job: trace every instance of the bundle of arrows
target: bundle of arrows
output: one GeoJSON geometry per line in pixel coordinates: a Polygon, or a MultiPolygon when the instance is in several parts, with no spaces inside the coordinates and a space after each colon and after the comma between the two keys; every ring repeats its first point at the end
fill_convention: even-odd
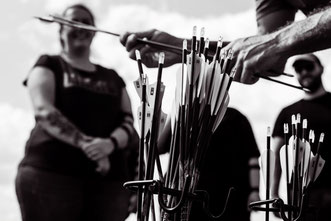
{"type": "Polygon", "coordinates": [[[281,170],[285,174],[286,186],[286,203],[285,205],[282,199],[270,199],[270,188],[273,182],[273,174],[275,166],[275,154],[270,147],[270,128],[268,128],[267,139],[267,149],[263,151],[260,158],[260,162],[266,189],[266,201],[254,202],[250,205],[252,209],[262,210],[266,212],[265,220],[268,221],[270,211],[280,212],[281,218],[285,221],[300,220],[308,205],[309,190],[320,174],[324,166],[325,162],[321,155],[321,151],[324,138],[324,133],[321,133],[318,142],[315,143],[315,135],[314,130],[308,130],[308,122],[306,118],[301,121],[301,114],[292,115],[291,122],[291,134],[288,123],[284,123],[284,139],[285,143],[281,148],[279,154],[281,170]],[[271,202],[274,206],[274,208],[268,207],[271,202]],[[265,209],[258,206],[262,205],[265,204],[265,209]]]}
{"type": "MultiPolygon", "coordinates": [[[[139,181],[128,182],[124,185],[129,188],[135,185],[138,194],[137,215],[137,220],[148,220],[154,210],[153,194],[159,194],[158,200],[161,208],[161,220],[167,220],[175,216],[177,220],[188,220],[191,206],[193,200],[208,200],[207,192],[202,196],[196,193],[196,188],[200,172],[212,134],[220,124],[225,113],[229,102],[229,96],[228,92],[236,70],[229,70],[228,65],[232,57],[232,51],[222,51],[222,38],[218,39],[217,50],[211,62],[206,57],[208,52],[209,42],[204,36],[204,28],[201,29],[200,40],[197,39],[196,28],[194,26],[191,42],[191,52],[188,53],[187,40],[183,40],[182,63],[177,74],[175,98],[169,127],[171,139],[169,150],[169,160],[167,173],[163,175],[158,152],[158,138],[166,133],[165,125],[166,115],[161,111],[162,98],[166,87],[161,81],[163,63],[165,58],[163,52],[159,56],[159,64],[157,82],[153,84],[149,84],[147,76],[143,71],[140,54],[137,50],[136,55],[140,76],[138,80],[134,82],[137,91],[141,99],[141,105],[138,109],[138,115],[140,130],[139,181]],[[153,181],[155,164],[158,171],[159,181],[153,181]]],[[[215,216],[209,213],[210,217],[220,217],[221,215],[215,216]]],[[[208,208],[204,208],[208,214],[208,208]]],[[[205,206],[209,202],[204,202],[205,206]]]]}

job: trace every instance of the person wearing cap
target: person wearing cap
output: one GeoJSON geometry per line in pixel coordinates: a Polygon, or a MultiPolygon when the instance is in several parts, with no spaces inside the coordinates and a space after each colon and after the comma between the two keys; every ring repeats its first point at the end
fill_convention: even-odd
{"type": "MultiPolygon", "coordinates": [[[[280,166],[280,157],[279,153],[281,148],[284,144],[284,135],[283,128],[284,122],[291,126],[291,116],[300,113],[301,115],[301,119],[307,119],[308,123],[308,127],[314,130],[316,137],[315,144],[319,138],[320,133],[324,132],[325,134],[322,150],[322,157],[326,162],[324,168],[312,187],[310,194],[309,206],[315,208],[318,221],[330,220],[331,214],[331,180],[328,178],[331,173],[331,153],[330,149],[331,141],[331,93],[325,90],[322,81],[322,76],[324,69],[322,64],[317,56],[313,54],[303,54],[295,57],[294,61],[292,65],[296,74],[297,80],[301,86],[307,88],[302,99],[284,108],[278,116],[274,126],[273,134],[273,146],[275,150],[276,162],[273,187],[271,195],[275,198],[279,198],[279,184],[281,171],[280,166]]],[[[314,215],[312,214],[305,214],[306,220],[311,220],[314,215]]]]}

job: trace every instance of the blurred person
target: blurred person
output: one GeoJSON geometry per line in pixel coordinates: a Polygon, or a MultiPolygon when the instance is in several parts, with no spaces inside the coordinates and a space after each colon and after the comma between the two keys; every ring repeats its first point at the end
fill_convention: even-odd
{"type": "MultiPolygon", "coordinates": [[[[197,190],[203,190],[208,192],[209,196],[209,206],[210,212],[214,215],[221,213],[225,205],[229,190],[231,187],[235,188],[230,197],[228,206],[224,216],[216,220],[229,221],[237,220],[246,221],[250,221],[250,211],[248,208],[249,203],[260,200],[259,191],[259,163],[258,165],[259,150],[249,121],[242,113],[235,109],[229,107],[226,111],[224,118],[212,136],[203,162],[197,187],[197,190]]],[[[203,209],[202,203],[194,200],[189,221],[214,220],[207,215],[203,209]]],[[[159,142],[160,153],[164,153],[168,151],[170,146],[170,124],[168,124],[159,142]]]]}
{"type": "MultiPolygon", "coordinates": [[[[324,141],[322,145],[322,158],[326,161],[323,169],[320,175],[314,183],[310,192],[310,200],[309,205],[317,210],[317,220],[319,221],[330,220],[331,214],[331,181],[329,177],[331,170],[330,164],[331,156],[330,148],[331,142],[331,93],[326,91],[322,82],[322,76],[324,69],[318,57],[313,54],[304,54],[295,57],[293,64],[297,79],[301,86],[302,86],[310,90],[305,92],[302,99],[282,109],[276,120],[273,132],[273,146],[275,150],[276,162],[273,188],[271,193],[274,198],[278,198],[279,184],[281,171],[280,164],[280,158],[279,154],[281,147],[285,144],[283,128],[284,123],[291,125],[291,116],[300,113],[301,115],[301,119],[307,119],[308,123],[308,127],[314,130],[316,137],[315,142],[318,141],[320,133],[325,133],[324,141]]],[[[313,220],[313,217],[307,218],[304,220],[313,220]]],[[[315,153],[316,149],[311,150],[315,153]]],[[[313,214],[307,214],[306,216],[311,215],[313,214]]]]}
{"type": "MultiPolygon", "coordinates": [[[[36,123],[26,144],[25,155],[19,165],[16,180],[16,192],[21,211],[23,221],[71,221],[75,220],[106,221],[124,221],[128,213],[130,193],[122,186],[125,181],[132,179],[132,162],[128,161],[137,146],[137,134],[133,126],[133,119],[130,100],[126,90],[124,81],[115,71],[90,62],[90,46],[96,33],[61,25],[59,33],[62,50],[58,55],[42,55],[34,65],[25,82],[30,95],[35,116],[36,123]]],[[[64,18],[93,26],[95,22],[92,12],[85,6],[78,3],[65,9],[63,13],[64,18]]]]}

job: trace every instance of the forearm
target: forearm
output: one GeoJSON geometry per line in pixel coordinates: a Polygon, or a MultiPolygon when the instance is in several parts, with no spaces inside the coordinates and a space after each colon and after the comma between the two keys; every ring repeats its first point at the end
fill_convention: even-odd
{"type": "Polygon", "coordinates": [[[134,123],[132,112],[130,99],[127,92],[125,88],[122,89],[121,104],[121,120],[119,126],[112,131],[110,135],[110,137],[113,142],[115,146],[115,148],[122,149],[126,147],[129,143],[131,139],[135,132],[134,126],[133,125],[133,121],[134,123]]]}
{"type": "Polygon", "coordinates": [[[133,121],[132,115],[126,115],[123,119],[122,123],[110,134],[110,137],[115,144],[116,148],[120,149],[124,149],[129,143],[130,142],[130,138],[132,137],[134,132],[133,121]]]}
{"type": "Polygon", "coordinates": [[[36,120],[43,128],[46,131],[52,136],[66,143],[78,148],[84,148],[87,144],[93,138],[86,135],[82,132],[71,122],[59,111],[54,108],[50,110],[45,110],[39,111],[36,115],[36,120]]]}
{"type": "Polygon", "coordinates": [[[288,57],[298,54],[307,53],[324,49],[331,47],[331,42],[330,38],[331,32],[331,7],[318,13],[312,15],[306,19],[294,23],[276,32],[272,33],[273,37],[277,39],[278,45],[278,50],[283,53],[288,57]]]}

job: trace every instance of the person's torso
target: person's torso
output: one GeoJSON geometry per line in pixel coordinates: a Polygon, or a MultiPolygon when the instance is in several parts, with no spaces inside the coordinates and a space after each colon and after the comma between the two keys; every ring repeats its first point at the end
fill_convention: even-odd
{"type": "Polygon", "coordinates": [[[329,178],[329,174],[331,173],[331,94],[327,92],[327,94],[319,98],[311,100],[301,100],[289,106],[283,110],[284,114],[283,118],[285,122],[282,123],[287,123],[291,126],[291,117],[294,113],[296,116],[299,112],[302,120],[307,118],[308,125],[308,129],[314,130],[315,136],[315,143],[312,148],[314,154],[317,148],[317,144],[320,138],[320,134],[323,133],[325,134],[323,143],[321,145],[321,153],[323,158],[326,162],[321,174],[314,185],[318,187],[321,186],[327,186],[331,187],[331,182],[329,178]]]}
{"type": "MultiPolygon", "coordinates": [[[[113,130],[119,126],[121,117],[121,110],[120,106],[122,89],[125,85],[121,78],[117,75],[115,71],[96,65],[96,71],[90,72],[72,68],[58,56],[42,56],[37,63],[36,66],[46,67],[53,72],[55,79],[55,107],[80,130],[85,134],[96,137],[108,137],[113,130]]],[[[58,172],[74,175],[95,175],[95,162],[88,159],[82,151],[63,142],[49,135],[37,122],[26,145],[26,153],[22,163],[58,172]]],[[[125,167],[124,162],[123,154],[119,152],[115,152],[110,158],[112,159],[112,167],[111,171],[113,177],[120,176],[123,171],[121,167],[125,167]]]]}

